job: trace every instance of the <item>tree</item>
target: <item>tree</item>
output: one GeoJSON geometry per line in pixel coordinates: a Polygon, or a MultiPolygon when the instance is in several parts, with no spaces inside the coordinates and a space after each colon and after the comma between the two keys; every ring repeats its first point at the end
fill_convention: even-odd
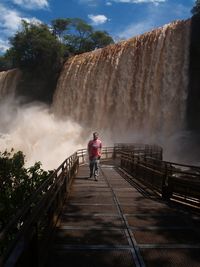
{"type": "Polygon", "coordinates": [[[55,36],[52,33],[49,29],[47,25],[43,24],[36,24],[25,22],[27,21],[22,21],[22,30],[18,32],[10,39],[11,47],[6,54],[11,55],[13,61],[13,65],[22,69],[30,72],[34,71],[40,74],[44,73],[44,75],[50,75],[59,69],[63,50],[62,46],[55,36]]]}
{"type": "Polygon", "coordinates": [[[113,43],[114,43],[113,39],[109,36],[107,32],[103,31],[94,31],[93,27],[92,26],[87,24],[84,20],[77,18],[73,19],[71,19],[71,24],[66,35],[65,34],[63,38],[66,46],[69,51],[70,52],[74,54],[79,54],[85,52],[91,51],[97,48],[101,48],[113,43]]]}
{"type": "MultiPolygon", "coordinates": [[[[60,18],[52,21],[52,28],[50,29],[46,24],[38,23],[29,23],[23,20],[22,21],[22,29],[19,31],[10,39],[11,47],[6,53],[6,57],[9,63],[13,67],[18,67],[24,71],[45,77],[51,77],[52,73],[58,72],[61,66],[61,63],[64,55],[73,54],[78,54],[96,49],[97,48],[101,48],[109,44],[113,43],[113,39],[104,31],[94,31],[92,26],[88,24],[83,20],[79,18],[60,18]]],[[[0,62],[0,66],[4,67],[3,58],[0,62]]]]}
{"type": "Polygon", "coordinates": [[[96,32],[92,33],[90,37],[93,43],[93,49],[98,48],[102,48],[110,44],[114,43],[114,42],[111,36],[110,37],[106,31],[94,31],[96,32]]]}
{"type": "Polygon", "coordinates": [[[5,63],[12,68],[20,68],[23,73],[23,78],[18,84],[16,92],[20,95],[25,96],[26,100],[29,101],[37,100],[51,103],[63,61],[71,55],[79,54],[85,52],[91,51],[97,48],[103,47],[113,42],[113,40],[106,32],[94,31],[92,26],[87,24],[84,20],[77,18],[60,18],[52,21],[52,26],[50,27],[45,24],[39,23],[29,23],[23,20],[21,30],[16,33],[10,40],[11,47],[7,51],[4,58],[0,59],[0,67],[1,69],[5,68],[5,63]],[[5,58],[7,62],[3,62],[5,58]]]}
{"type": "Polygon", "coordinates": [[[84,20],[77,18],[73,18],[75,19],[70,19],[70,27],[67,34],[65,35],[64,36],[64,43],[69,51],[70,52],[74,54],[81,53],[88,51],[90,51],[86,48],[88,47],[89,38],[93,30],[92,26],[88,25],[84,20]]]}
{"type": "Polygon", "coordinates": [[[10,62],[9,58],[4,55],[0,56],[0,71],[5,71],[11,68],[12,68],[12,59],[10,62]]]}
{"type": "Polygon", "coordinates": [[[88,24],[83,20],[79,18],[75,18],[71,20],[71,23],[72,25],[78,33],[79,37],[82,38],[88,38],[92,32],[93,30],[92,26],[88,24]]]}
{"type": "Polygon", "coordinates": [[[20,210],[26,201],[41,184],[49,177],[50,173],[49,171],[45,171],[41,169],[41,162],[36,162],[33,167],[27,168],[24,167],[25,161],[25,155],[21,151],[15,152],[12,149],[11,152],[5,151],[2,153],[0,152],[0,205],[0,230],[2,230],[19,208],[20,210]]]}
{"type": "Polygon", "coordinates": [[[71,20],[67,18],[68,19],[59,18],[58,19],[52,20],[51,25],[52,23],[53,33],[54,35],[58,37],[60,41],[62,41],[62,37],[64,32],[68,29],[68,26],[71,22],[71,20]]]}
{"type": "Polygon", "coordinates": [[[191,11],[193,15],[200,15],[200,0],[196,0],[195,4],[191,11]]]}
{"type": "Polygon", "coordinates": [[[20,95],[25,96],[26,100],[29,101],[37,100],[49,103],[51,103],[54,91],[56,86],[57,80],[62,64],[63,60],[64,46],[52,32],[48,26],[44,24],[34,23],[29,23],[25,21],[22,21],[22,29],[15,34],[11,39],[10,37],[11,48],[6,52],[6,57],[12,60],[12,67],[16,67],[21,69],[23,73],[23,78],[18,85],[16,92],[20,95]]]}

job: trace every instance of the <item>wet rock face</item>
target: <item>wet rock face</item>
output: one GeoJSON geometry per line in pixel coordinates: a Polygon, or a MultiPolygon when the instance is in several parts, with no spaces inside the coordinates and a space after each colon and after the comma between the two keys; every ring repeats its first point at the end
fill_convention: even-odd
{"type": "Polygon", "coordinates": [[[200,15],[197,15],[192,17],[191,24],[191,35],[190,56],[190,66],[189,71],[190,75],[188,99],[187,114],[188,130],[193,131],[198,134],[198,143],[200,139],[200,15]]]}
{"type": "Polygon", "coordinates": [[[178,129],[184,128],[189,76],[188,74],[189,68],[190,24],[190,20],[175,22],[153,31],[123,42],[70,58],[65,64],[59,79],[53,101],[53,110],[58,116],[69,117],[89,127],[95,127],[95,129],[108,129],[118,131],[132,130],[145,131],[150,134],[159,133],[172,133],[178,129]]]}

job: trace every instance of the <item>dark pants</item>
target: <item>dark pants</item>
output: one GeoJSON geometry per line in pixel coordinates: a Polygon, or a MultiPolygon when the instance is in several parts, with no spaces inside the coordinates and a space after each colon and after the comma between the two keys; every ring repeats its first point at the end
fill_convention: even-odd
{"type": "Polygon", "coordinates": [[[90,177],[92,177],[94,175],[96,178],[99,174],[99,159],[95,158],[90,160],[90,166],[89,164],[90,170],[90,177]]]}

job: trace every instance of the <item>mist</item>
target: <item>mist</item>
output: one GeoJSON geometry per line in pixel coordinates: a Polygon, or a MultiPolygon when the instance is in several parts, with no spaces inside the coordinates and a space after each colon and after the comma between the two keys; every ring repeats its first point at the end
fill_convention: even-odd
{"type": "Polygon", "coordinates": [[[86,147],[86,141],[82,137],[83,130],[81,126],[69,119],[60,121],[52,114],[49,107],[42,103],[33,103],[26,105],[20,106],[20,101],[11,97],[5,97],[0,104],[0,151],[2,152],[6,150],[9,151],[13,148],[15,152],[21,151],[25,154],[26,166],[32,166],[37,161],[41,161],[43,169],[56,169],[66,158],[77,150],[86,147]]]}
{"type": "Polygon", "coordinates": [[[92,131],[98,131],[104,146],[112,146],[116,143],[131,143],[154,144],[162,146],[163,150],[164,160],[195,165],[200,165],[200,151],[198,143],[199,137],[190,132],[184,130],[175,132],[169,135],[163,135],[159,133],[150,134],[145,131],[129,130],[122,132],[109,129],[98,128],[94,129],[84,126],[84,121],[81,125],[68,118],[60,120],[53,114],[48,106],[42,103],[33,103],[25,105],[20,105],[20,100],[10,96],[4,98],[0,103],[0,151],[9,151],[13,148],[15,152],[22,151],[25,155],[26,167],[32,166],[37,161],[42,162],[42,168],[46,170],[55,169],[69,156],[79,149],[86,148],[89,140],[92,136],[92,131]]]}

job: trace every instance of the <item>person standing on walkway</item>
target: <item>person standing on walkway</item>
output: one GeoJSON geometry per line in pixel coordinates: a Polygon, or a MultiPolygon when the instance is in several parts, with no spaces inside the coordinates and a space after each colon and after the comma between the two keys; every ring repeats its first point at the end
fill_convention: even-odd
{"type": "Polygon", "coordinates": [[[101,155],[102,145],[102,143],[100,139],[99,138],[99,134],[96,132],[94,132],[93,135],[93,140],[90,140],[88,144],[88,152],[89,158],[90,164],[89,162],[90,172],[90,178],[94,175],[96,182],[99,174],[99,163],[101,155]]]}

